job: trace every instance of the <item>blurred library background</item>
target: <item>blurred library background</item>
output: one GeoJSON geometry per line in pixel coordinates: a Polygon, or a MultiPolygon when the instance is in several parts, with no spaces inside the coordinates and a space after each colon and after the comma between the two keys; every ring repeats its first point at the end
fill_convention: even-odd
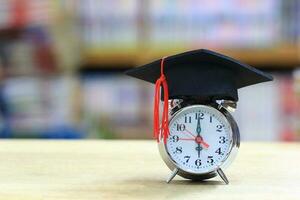
{"type": "Polygon", "coordinates": [[[207,48],[228,55],[260,69],[271,73],[276,81],[239,90],[238,108],[234,115],[240,127],[242,141],[300,141],[300,0],[183,0],[24,0],[0,0],[0,138],[92,138],[115,139],[151,139],[152,132],[153,85],[122,75],[123,71],[155,59],[192,49],[207,48]]]}

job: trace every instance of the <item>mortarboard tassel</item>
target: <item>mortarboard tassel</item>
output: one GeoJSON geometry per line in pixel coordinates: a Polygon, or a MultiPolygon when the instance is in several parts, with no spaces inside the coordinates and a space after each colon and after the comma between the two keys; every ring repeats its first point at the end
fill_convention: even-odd
{"type": "Polygon", "coordinates": [[[154,108],[154,138],[157,139],[157,142],[160,142],[160,139],[163,138],[165,144],[169,135],[168,115],[168,95],[168,87],[165,75],[164,74],[164,63],[165,57],[161,59],[160,68],[161,66],[161,75],[159,79],[157,79],[155,86],[154,108]],[[159,116],[160,96],[161,92],[160,89],[162,87],[164,95],[164,104],[162,116],[161,125],[160,122],[159,116]]]}

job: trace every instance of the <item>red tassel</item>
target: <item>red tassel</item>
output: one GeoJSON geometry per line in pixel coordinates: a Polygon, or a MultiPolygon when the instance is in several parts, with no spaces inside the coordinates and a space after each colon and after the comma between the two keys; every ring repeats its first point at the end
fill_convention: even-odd
{"type": "Polygon", "coordinates": [[[159,143],[161,138],[163,138],[165,144],[169,135],[168,112],[168,102],[169,96],[168,91],[168,87],[165,75],[164,74],[164,63],[165,57],[161,59],[161,74],[160,78],[156,81],[155,88],[154,108],[154,138],[157,139],[157,143],[158,141],[159,143]],[[159,115],[160,113],[159,109],[160,103],[160,95],[161,93],[160,88],[162,87],[164,94],[164,103],[161,124],[160,123],[159,115]]]}

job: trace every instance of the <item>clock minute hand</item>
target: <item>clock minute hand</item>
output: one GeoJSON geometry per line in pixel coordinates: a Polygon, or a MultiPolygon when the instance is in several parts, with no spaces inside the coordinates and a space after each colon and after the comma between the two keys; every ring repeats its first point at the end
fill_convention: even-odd
{"type": "MultiPolygon", "coordinates": [[[[201,115],[198,115],[197,126],[196,130],[197,134],[197,137],[200,138],[201,136],[200,135],[201,131],[200,116],[201,115]]],[[[200,158],[200,153],[202,148],[201,147],[200,143],[199,142],[197,148],[198,154],[198,158],[200,158]]]]}
{"type": "Polygon", "coordinates": [[[199,114],[198,117],[197,124],[196,133],[197,131],[197,136],[200,136],[201,130],[200,116],[199,114]]]}

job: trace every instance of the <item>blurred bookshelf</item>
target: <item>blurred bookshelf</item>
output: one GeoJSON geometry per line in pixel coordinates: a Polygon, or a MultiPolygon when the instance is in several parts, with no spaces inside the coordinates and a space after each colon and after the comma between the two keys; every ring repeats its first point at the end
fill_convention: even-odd
{"type": "Polygon", "coordinates": [[[244,140],[282,140],[289,141],[300,140],[300,75],[299,71],[300,61],[300,0],[225,0],[217,1],[205,0],[201,1],[189,0],[53,0],[2,0],[0,5],[0,137],[17,138],[111,138],[137,139],[151,138],[152,120],[153,86],[124,76],[121,71],[159,58],[188,50],[203,48],[211,49],[243,61],[248,64],[270,72],[274,75],[275,79],[273,83],[240,90],[240,99],[236,116],[244,140]]]}
{"type": "Polygon", "coordinates": [[[157,0],[131,1],[128,7],[123,5],[125,1],[118,1],[108,7],[102,5],[110,3],[104,0],[95,2],[91,0],[83,4],[79,17],[83,19],[80,25],[83,29],[82,36],[84,43],[82,61],[85,66],[100,66],[108,63],[120,66],[124,63],[134,66],[159,58],[188,50],[200,48],[207,48],[221,52],[252,65],[256,65],[262,68],[293,68],[299,64],[299,30],[297,20],[299,16],[299,2],[295,0],[290,1],[274,0],[255,1],[245,0],[237,0],[212,2],[207,0],[199,2],[191,0],[185,1],[161,1],[157,0]],[[121,23],[128,26],[118,27],[121,23]],[[108,39],[100,36],[109,36],[108,39]],[[104,44],[109,40],[109,45],[104,44]],[[122,42],[118,41],[122,37],[122,42]]]}

